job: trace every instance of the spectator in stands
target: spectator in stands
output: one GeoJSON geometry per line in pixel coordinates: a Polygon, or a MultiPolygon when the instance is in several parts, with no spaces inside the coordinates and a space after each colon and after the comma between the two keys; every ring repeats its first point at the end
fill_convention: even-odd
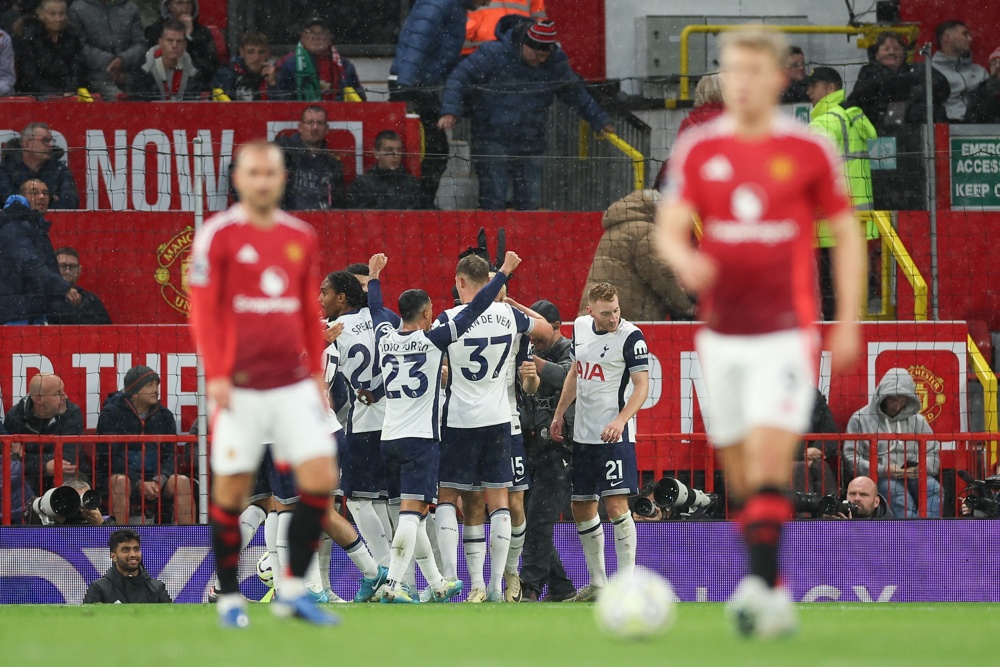
{"type": "Polygon", "coordinates": [[[458,65],[448,77],[438,125],[443,130],[451,129],[470,103],[472,107],[472,150],[476,160],[480,207],[485,210],[506,209],[508,188],[512,186],[514,209],[519,210],[537,210],[541,202],[542,155],[546,146],[545,130],[548,109],[557,95],[600,132],[614,132],[610,117],[590,95],[571,67],[565,54],[559,47],[555,24],[550,21],[536,23],[520,16],[506,16],[497,24],[498,40],[484,45],[458,65]]]}
{"type": "Polygon", "coordinates": [[[10,95],[14,92],[16,82],[15,55],[13,41],[8,33],[0,29],[0,97],[10,95]]]}
{"type": "Polygon", "coordinates": [[[349,191],[349,207],[359,209],[395,209],[406,210],[419,208],[420,199],[420,185],[418,180],[406,170],[402,163],[404,148],[401,136],[392,130],[384,130],[376,136],[374,144],[374,154],[376,163],[367,173],[358,176],[352,184],[349,191]]]}
{"type": "Polygon", "coordinates": [[[133,77],[133,87],[130,92],[130,98],[148,101],[176,101],[198,99],[208,91],[207,79],[196,67],[187,51],[187,41],[184,34],[184,25],[177,20],[169,19],[164,23],[159,40],[159,45],[151,48],[147,51],[145,63],[133,77]]]}
{"type": "Polygon", "coordinates": [[[325,137],[328,129],[326,112],[322,107],[313,105],[305,108],[301,114],[298,131],[290,136],[279,136],[275,142],[284,150],[288,177],[283,207],[290,210],[321,210],[343,208],[345,203],[343,166],[340,159],[328,149],[325,137]]]}
{"type": "MultiPolygon", "coordinates": [[[[725,107],[719,82],[719,74],[709,74],[702,77],[696,86],[694,98],[694,106],[682,121],[677,132],[677,139],[692,128],[714,120],[724,113],[725,107]]],[[[654,182],[653,189],[658,191],[662,189],[667,176],[669,162],[664,160],[654,182]]]]}
{"type": "Polygon", "coordinates": [[[680,285],[670,268],[660,259],[652,239],[655,232],[655,214],[660,196],[657,191],[644,190],[634,192],[609,206],[602,219],[604,230],[587,277],[580,313],[586,314],[588,302],[587,295],[593,286],[613,278],[617,284],[622,316],[631,321],[660,321],[668,318],[690,320],[694,315],[694,303],[680,285]]]}
{"type": "Polygon", "coordinates": [[[97,295],[79,286],[78,281],[82,271],[82,267],[78,250],[67,246],[56,250],[56,257],[60,273],[65,280],[77,290],[81,298],[79,305],[74,305],[65,300],[56,300],[48,316],[49,323],[55,325],[107,325],[112,323],[109,315],[104,305],[97,295]]]}
{"type": "Polygon", "coordinates": [[[902,35],[892,31],[884,31],[878,35],[874,47],[874,60],[861,68],[855,86],[847,100],[847,105],[860,107],[879,132],[888,125],[898,125],[904,122],[907,108],[913,99],[914,86],[924,87],[922,67],[918,78],[915,66],[906,62],[907,46],[902,35]]]}
{"type": "Polygon", "coordinates": [[[390,101],[406,102],[410,112],[419,115],[425,138],[425,151],[421,166],[421,208],[433,208],[440,180],[446,168],[449,157],[448,135],[438,127],[441,107],[440,94],[448,76],[459,61],[464,42],[467,16],[466,10],[474,10],[488,4],[489,0],[417,0],[412,6],[399,35],[395,58],[391,66],[389,79],[390,101]]]}
{"type": "Polygon", "coordinates": [[[786,65],[786,72],[790,83],[782,95],[781,104],[808,103],[809,99],[806,88],[807,84],[806,80],[807,74],[806,59],[802,47],[792,45],[789,49],[789,53],[786,65]]]}
{"type": "MultiPolygon", "coordinates": [[[[853,414],[846,430],[850,434],[890,435],[887,439],[879,438],[876,452],[879,493],[888,498],[893,515],[899,518],[916,518],[918,514],[918,483],[920,473],[927,476],[927,515],[932,518],[941,516],[941,487],[938,477],[940,470],[940,444],[935,441],[927,441],[925,462],[921,462],[918,441],[905,439],[906,434],[929,434],[933,432],[925,417],[921,413],[921,403],[913,380],[906,368],[894,368],[887,371],[879,383],[869,404],[853,414]]],[[[869,440],[845,440],[843,455],[847,466],[851,467],[855,476],[869,476],[871,455],[869,440]]]]}
{"type": "Polygon", "coordinates": [[[466,41],[461,55],[469,55],[482,44],[496,39],[496,26],[500,19],[508,15],[517,15],[531,18],[536,21],[542,21],[548,19],[544,0],[494,0],[485,6],[468,13],[466,28],[466,41]]]}
{"type": "Polygon", "coordinates": [[[32,211],[24,197],[16,195],[8,198],[4,210],[0,216],[0,324],[11,325],[38,325],[46,323],[46,315],[54,298],[65,298],[74,304],[80,302],[80,293],[61,277],[48,233],[50,225],[37,211],[32,211]]]}
{"type": "Polygon", "coordinates": [[[367,295],[368,287],[368,283],[370,279],[369,266],[365,263],[351,263],[344,270],[357,278],[361,284],[363,290],[367,295]]]}
{"type": "MultiPolygon", "coordinates": [[[[33,525],[68,526],[96,526],[115,523],[114,518],[110,516],[106,517],[99,508],[87,509],[82,507],[75,515],[51,517],[51,522],[43,521],[37,510],[32,511],[27,522],[33,525]]],[[[92,490],[90,484],[78,475],[72,474],[66,476],[63,480],[63,486],[67,486],[76,490],[83,500],[84,494],[92,490]]]]}
{"type": "Polygon", "coordinates": [[[303,101],[362,101],[367,98],[353,63],[341,55],[333,44],[331,32],[321,17],[315,16],[304,22],[295,50],[278,62],[276,90],[285,98],[303,101]]]}
{"type": "Polygon", "coordinates": [[[992,124],[1000,124],[1000,48],[996,48],[990,56],[989,61],[989,78],[973,91],[970,97],[967,121],[971,123],[992,124]]]}
{"type": "Polygon", "coordinates": [[[83,42],[83,56],[88,86],[91,92],[114,98],[130,88],[129,75],[140,67],[147,49],[138,8],[132,0],[74,0],[69,11],[69,22],[75,27],[83,42]]]}
{"type": "Polygon", "coordinates": [[[61,95],[75,93],[79,88],[86,87],[82,42],[74,29],[68,25],[67,0],[41,0],[33,17],[25,17],[22,32],[15,45],[18,74],[17,91],[37,95],[61,95]]]}
{"type": "MultiPolygon", "coordinates": [[[[871,162],[868,156],[869,141],[877,137],[875,129],[859,107],[846,107],[842,78],[835,69],[828,67],[817,67],[808,78],[807,92],[814,106],[811,112],[810,129],[830,140],[838,153],[843,157],[846,180],[854,207],[858,210],[871,210],[873,198],[871,168],[871,162]]],[[[817,240],[819,247],[819,281],[822,300],[822,314],[825,320],[831,321],[835,314],[835,305],[831,249],[835,244],[835,239],[825,223],[821,221],[817,227],[817,240]]],[[[873,221],[867,223],[867,237],[870,241],[879,237],[873,221]]]]}
{"type": "Polygon", "coordinates": [[[151,577],[142,564],[142,554],[139,534],[128,528],[123,528],[111,533],[108,543],[112,565],[103,576],[90,584],[83,600],[83,604],[94,603],[172,603],[164,583],[151,577]]]}
{"type": "MultiPolygon", "coordinates": [[[[30,380],[28,387],[28,395],[15,404],[5,418],[4,425],[9,434],[36,435],[44,438],[83,435],[84,423],[81,409],[67,397],[63,380],[58,375],[39,373],[30,380]]],[[[54,444],[50,442],[25,443],[22,458],[27,479],[40,493],[51,486],[56,465],[54,444]]],[[[68,442],[62,444],[61,466],[63,474],[89,473],[93,470],[91,462],[78,444],[68,442]]]]}
{"type": "Polygon", "coordinates": [[[846,500],[858,506],[858,511],[849,518],[874,519],[890,519],[894,518],[888,502],[879,492],[877,485],[869,476],[859,476],[852,480],[847,487],[846,500]]]}
{"type": "MultiPolygon", "coordinates": [[[[175,522],[182,524],[194,523],[192,486],[190,478],[176,473],[175,442],[116,442],[98,447],[98,468],[101,480],[110,480],[110,495],[113,515],[124,523],[130,515],[130,503],[141,504],[145,507],[164,509],[159,499],[173,501],[175,522]]],[[[157,373],[147,366],[138,365],[126,372],[122,391],[109,396],[100,413],[97,428],[97,435],[135,436],[154,435],[177,435],[177,425],[173,413],[159,402],[160,379],[157,373]]]]}
{"type": "Polygon", "coordinates": [[[228,66],[219,68],[216,72],[211,85],[212,90],[219,89],[233,101],[269,100],[273,94],[272,88],[276,82],[276,68],[272,60],[269,41],[263,33],[255,32],[246,34],[241,38],[238,55],[233,57],[228,66]]]}
{"type": "Polygon", "coordinates": [[[210,30],[198,22],[199,6],[197,0],[162,0],[160,8],[161,18],[146,28],[145,35],[147,47],[158,46],[163,28],[170,20],[179,21],[183,25],[187,52],[191,58],[195,67],[205,80],[210,80],[219,67],[219,59],[214,38],[210,30]]]}
{"type": "Polygon", "coordinates": [[[51,199],[49,207],[53,209],[75,209],[79,207],[79,196],[73,176],[63,159],[64,153],[62,148],[55,146],[51,129],[46,123],[36,122],[26,125],[19,138],[8,141],[3,147],[0,170],[4,171],[13,187],[20,188],[21,184],[30,179],[37,179],[46,183],[49,188],[51,199]]]}
{"type": "Polygon", "coordinates": [[[19,189],[19,194],[27,200],[31,210],[40,212],[43,216],[48,212],[51,201],[51,196],[48,186],[42,181],[38,179],[28,179],[22,183],[19,189]]]}
{"type": "Polygon", "coordinates": [[[987,79],[988,75],[985,69],[972,61],[971,51],[972,37],[970,30],[964,22],[957,20],[949,20],[939,24],[935,31],[938,50],[931,58],[932,66],[947,78],[950,85],[950,95],[945,106],[948,120],[952,122],[963,122],[966,115],[969,95],[987,79]]]}
{"type": "MultiPolygon", "coordinates": [[[[23,451],[23,444],[14,441],[11,445],[10,476],[11,512],[10,525],[21,525],[28,520],[32,501],[36,497],[33,488],[25,476],[22,459],[23,451]]],[[[0,500],[3,496],[6,481],[0,474],[0,500]]],[[[3,449],[0,447],[0,468],[1,470],[4,456],[3,449]]],[[[7,435],[7,431],[0,422],[0,435],[7,435]]],[[[2,515],[0,515],[0,523],[2,523],[2,515]]]]}
{"type": "MultiPolygon", "coordinates": [[[[839,496],[840,490],[837,478],[827,461],[838,457],[840,448],[838,440],[802,440],[793,468],[791,488],[800,492],[829,494],[839,496]]],[[[807,432],[811,434],[835,434],[839,432],[825,396],[816,388],[811,423],[807,432]]]]}

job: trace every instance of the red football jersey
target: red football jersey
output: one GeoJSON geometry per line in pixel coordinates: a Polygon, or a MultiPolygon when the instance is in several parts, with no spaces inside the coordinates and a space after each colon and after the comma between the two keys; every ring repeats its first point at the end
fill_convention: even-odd
{"type": "Polygon", "coordinates": [[[197,347],[204,361],[207,379],[229,377],[237,388],[268,389],[290,385],[322,371],[323,341],[319,332],[316,296],[320,285],[316,233],[308,224],[280,211],[275,213],[275,226],[265,231],[250,224],[243,207],[238,204],[211,218],[195,238],[189,276],[191,296],[191,322],[197,347]]]}
{"type": "Polygon", "coordinates": [[[815,227],[817,219],[827,219],[852,208],[839,159],[827,140],[810,132],[807,127],[788,117],[776,118],[771,135],[754,141],[736,136],[733,118],[725,115],[718,120],[689,131],[678,142],[671,158],[667,195],[692,205],[703,223],[702,251],[718,265],[718,281],[699,301],[700,316],[712,330],[725,334],[758,334],[810,326],[819,315],[815,249],[815,227]]]}

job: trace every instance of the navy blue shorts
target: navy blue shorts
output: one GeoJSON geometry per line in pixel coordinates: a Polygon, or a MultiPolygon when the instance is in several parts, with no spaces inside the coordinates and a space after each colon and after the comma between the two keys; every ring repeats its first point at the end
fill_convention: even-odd
{"type": "Polygon", "coordinates": [[[524,439],[522,434],[511,434],[511,452],[510,461],[513,477],[512,485],[509,491],[525,491],[531,488],[531,480],[527,465],[527,460],[524,443],[524,439]]]}
{"type": "Polygon", "coordinates": [[[285,472],[279,472],[275,465],[269,445],[265,450],[263,458],[257,472],[254,490],[250,499],[252,503],[272,497],[279,502],[286,505],[297,503],[299,499],[295,482],[294,475],[291,471],[285,472]]]}
{"type": "Polygon", "coordinates": [[[479,485],[489,488],[509,488],[512,484],[510,430],[509,423],[492,426],[466,429],[445,427],[441,443],[440,464],[440,486],[466,491],[475,489],[479,485]]]}
{"type": "Polygon", "coordinates": [[[430,503],[436,503],[439,468],[439,444],[436,440],[415,438],[404,438],[381,442],[381,454],[385,464],[386,481],[390,500],[415,500],[430,503]]]}
{"type": "Polygon", "coordinates": [[[386,485],[381,448],[381,432],[365,432],[346,434],[346,445],[339,449],[339,461],[341,469],[341,490],[346,498],[377,499],[384,493],[386,485]]]}
{"type": "Polygon", "coordinates": [[[634,495],[638,493],[638,475],[634,443],[619,442],[611,444],[573,444],[572,501],[595,501],[604,496],[621,495],[634,495]]]}

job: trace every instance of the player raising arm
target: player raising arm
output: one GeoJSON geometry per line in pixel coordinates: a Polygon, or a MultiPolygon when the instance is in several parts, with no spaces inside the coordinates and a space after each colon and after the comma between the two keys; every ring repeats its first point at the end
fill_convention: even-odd
{"type": "Polygon", "coordinates": [[[806,127],[779,113],[778,102],[785,85],[784,63],[789,47],[780,32],[757,27],[723,33],[721,43],[721,84],[727,111],[721,118],[682,137],[671,158],[667,193],[658,215],[658,245],[663,256],[686,288],[699,296],[700,315],[705,324],[695,338],[708,396],[707,427],[723,465],[729,497],[744,504],[739,521],[749,553],[750,573],[733,594],[728,610],[742,634],[765,637],[791,632],[797,625],[794,607],[778,576],[778,550],[782,523],[792,518],[792,507],[785,490],[790,478],[794,449],[811,420],[818,355],[815,243],[815,219],[827,219],[837,240],[834,261],[838,314],[828,342],[835,372],[847,371],[857,360],[860,350],[858,317],[863,257],[861,236],[842,177],[842,167],[827,140],[810,134],[806,127]],[[700,216],[704,230],[700,251],[691,245],[692,214],[700,216]]]}

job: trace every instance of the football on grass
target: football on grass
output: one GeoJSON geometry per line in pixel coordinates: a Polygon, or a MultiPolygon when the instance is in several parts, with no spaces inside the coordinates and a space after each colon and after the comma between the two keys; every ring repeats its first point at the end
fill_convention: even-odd
{"type": "Polygon", "coordinates": [[[597,624],[606,633],[616,638],[629,639],[639,639],[653,636],[667,631],[673,625],[676,614],[675,595],[669,582],[653,571],[637,565],[631,574],[616,574],[599,594],[595,608],[597,624]]]}
{"type": "Polygon", "coordinates": [[[257,577],[269,588],[273,586],[273,574],[269,560],[269,553],[265,552],[258,560],[256,566],[257,577]]]}

